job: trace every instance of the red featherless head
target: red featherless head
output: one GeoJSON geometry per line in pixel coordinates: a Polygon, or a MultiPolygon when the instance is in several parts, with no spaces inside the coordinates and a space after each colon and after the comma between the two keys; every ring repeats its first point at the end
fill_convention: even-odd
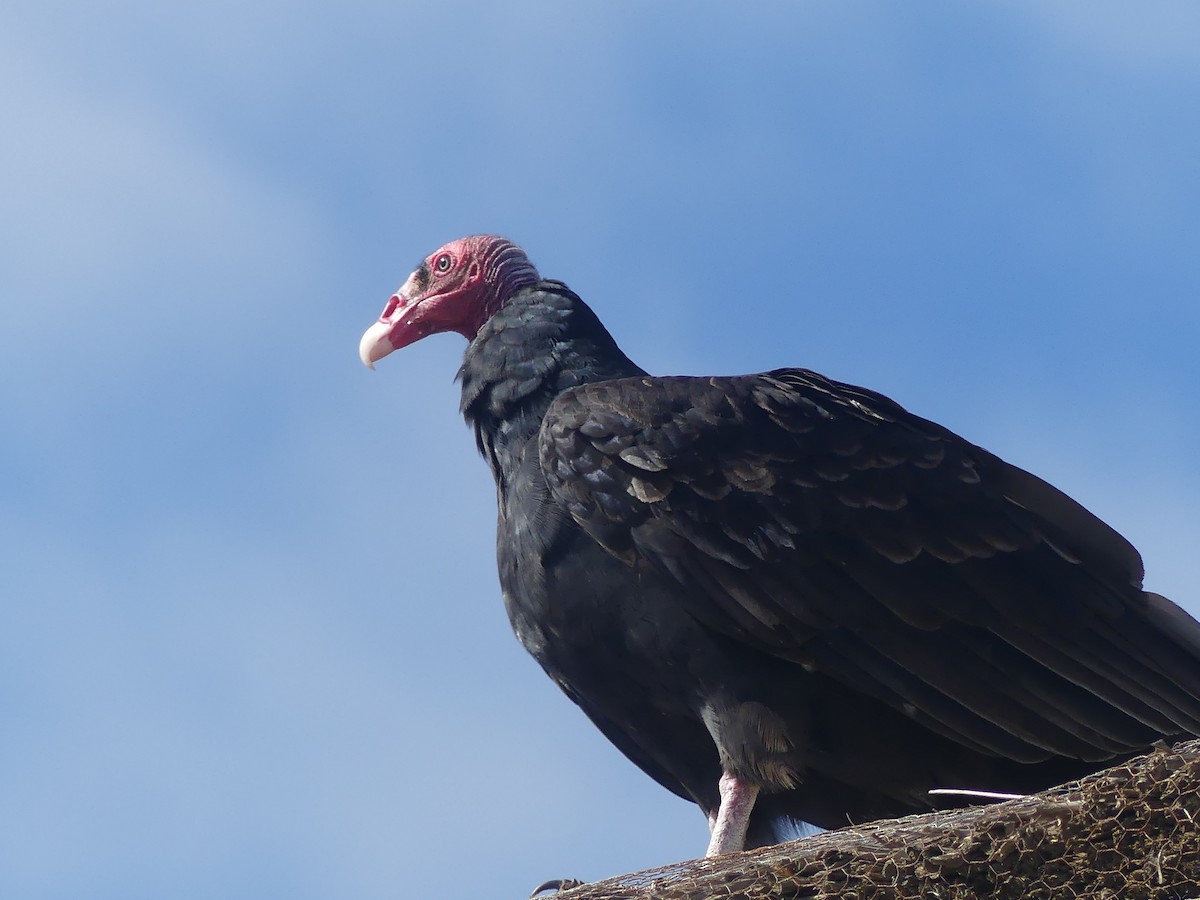
{"type": "Polygon", "coordinates": [[[426,258],[387,303],[379,320],[365,332],[360,342],[360,359],[369,367],[388,354],[432,334],[453,330],[472,340],[482,325],[520,288],[538,281],[540,276],[521,248],[506,239],[492,235],[475,235],[450,242],[426,258]]]}

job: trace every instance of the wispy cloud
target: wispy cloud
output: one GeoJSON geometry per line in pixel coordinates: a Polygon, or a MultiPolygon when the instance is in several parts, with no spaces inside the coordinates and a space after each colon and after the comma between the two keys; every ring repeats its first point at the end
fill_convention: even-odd
{"type": "Polygon", "coordinates": [[[108,8],[55,2],[15,12],[0,41],[0,77],[6,136],[0,143],[0,379],[2,584],[0,686],[8,723],[0,757],[0,882],[22,896],[389,896],[417,888],[457,896],[524,891],[548,876],[592,877],[699,853],[704,821],[628,765],[538,671],[508,632],[493,567],[494,492],[457,413],[458,338],[429,339],[368,374],[355,359],[356,338],[421,255],[456,234],[498,229],[525,243],[543,272],[582,289],[634,357],[654,371],[736,371],[802,364],[875,387],[1075,492],[1142,547],[1152,586],[1195,608],[1197,403],[1195,253],[1200,133],[1184,111],[1199,86],[1190,8],[987,4],[964,8],[762,4],[733,13],[723,6],[410,4],[169,6],[132,2],[108,8]]]}

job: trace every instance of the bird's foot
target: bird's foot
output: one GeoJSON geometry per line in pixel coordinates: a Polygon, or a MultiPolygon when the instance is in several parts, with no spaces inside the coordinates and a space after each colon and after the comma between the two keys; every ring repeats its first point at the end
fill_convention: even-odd
{"type": "Polygon", "coordinates": [[[576,879],[551,879],[540,884],[530,895],[531,900],[546,892],[552,892],[556,893],[581,886],[585,883],[576,879]]]}

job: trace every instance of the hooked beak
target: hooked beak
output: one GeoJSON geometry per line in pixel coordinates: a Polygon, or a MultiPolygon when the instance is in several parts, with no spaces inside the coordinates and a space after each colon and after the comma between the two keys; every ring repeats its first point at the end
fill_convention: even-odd
{"type": "Polygon", "coordinates": [[[364,333],[360,341],[359,350],[360,359],[368,368],[373,370],[375,362],[392,352],[395,348],[388,339],[392,329],[392,324],[381,320],[371,325],[364,333]]]}
{"type": "Polygon", "coordinates": [[[403,288],[390,298],[379,320],[367,329],[360,340],[359,351],[360,359],[369,369],[374,369],[374,363],[394,351],[424,336],[418,331],[412,334],[411,319],[419,304],[411,302],[403,288]]]}

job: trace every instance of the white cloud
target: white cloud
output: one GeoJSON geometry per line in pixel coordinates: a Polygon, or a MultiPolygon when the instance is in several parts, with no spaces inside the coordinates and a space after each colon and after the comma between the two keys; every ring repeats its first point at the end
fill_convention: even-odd
{"type": "Polygon", "coordinates": [[[1023,13],[1038,29],[1047,32],[1043,39],[1056,47],[1060,54],[1065,46],[1088,53],[1133,72],[1161,77],[1195,76],[1200,73],[1200,56],[1196,52],[1196,36],[1200,31],[1200,8],[1186,0],[1159,0],[1151,3],[1132,5],[1111,0],[1069,0],[1048,4],[1031,0],[1020,5],[1023,13]]]}
{"type": "Polygon", "coordinates": [[[198,131],[180,110],[160,100],[114,92],[110,86],[73,80],[11,36],[0,56],[0,78],[6,87],[7,129],[13,138],[0,146],[0,171],[8,212],[0,226],[9,298],[1,313],[10,337],[17,329],[52,355],[73,352],[99,337],[110,338],[114,323],[125,329],[140,320],[147,336],[162,341],[187,340],[188,327],[221,328],[221,318],[253,305],[251,290],[260,290],[270,276],[292,289],[319,253],[321,228],[306,198],[286,195],[237,163],[231,148],[198,131]],[[245,279],[246,296],[234,291],[240,277],[245,279]]]}

